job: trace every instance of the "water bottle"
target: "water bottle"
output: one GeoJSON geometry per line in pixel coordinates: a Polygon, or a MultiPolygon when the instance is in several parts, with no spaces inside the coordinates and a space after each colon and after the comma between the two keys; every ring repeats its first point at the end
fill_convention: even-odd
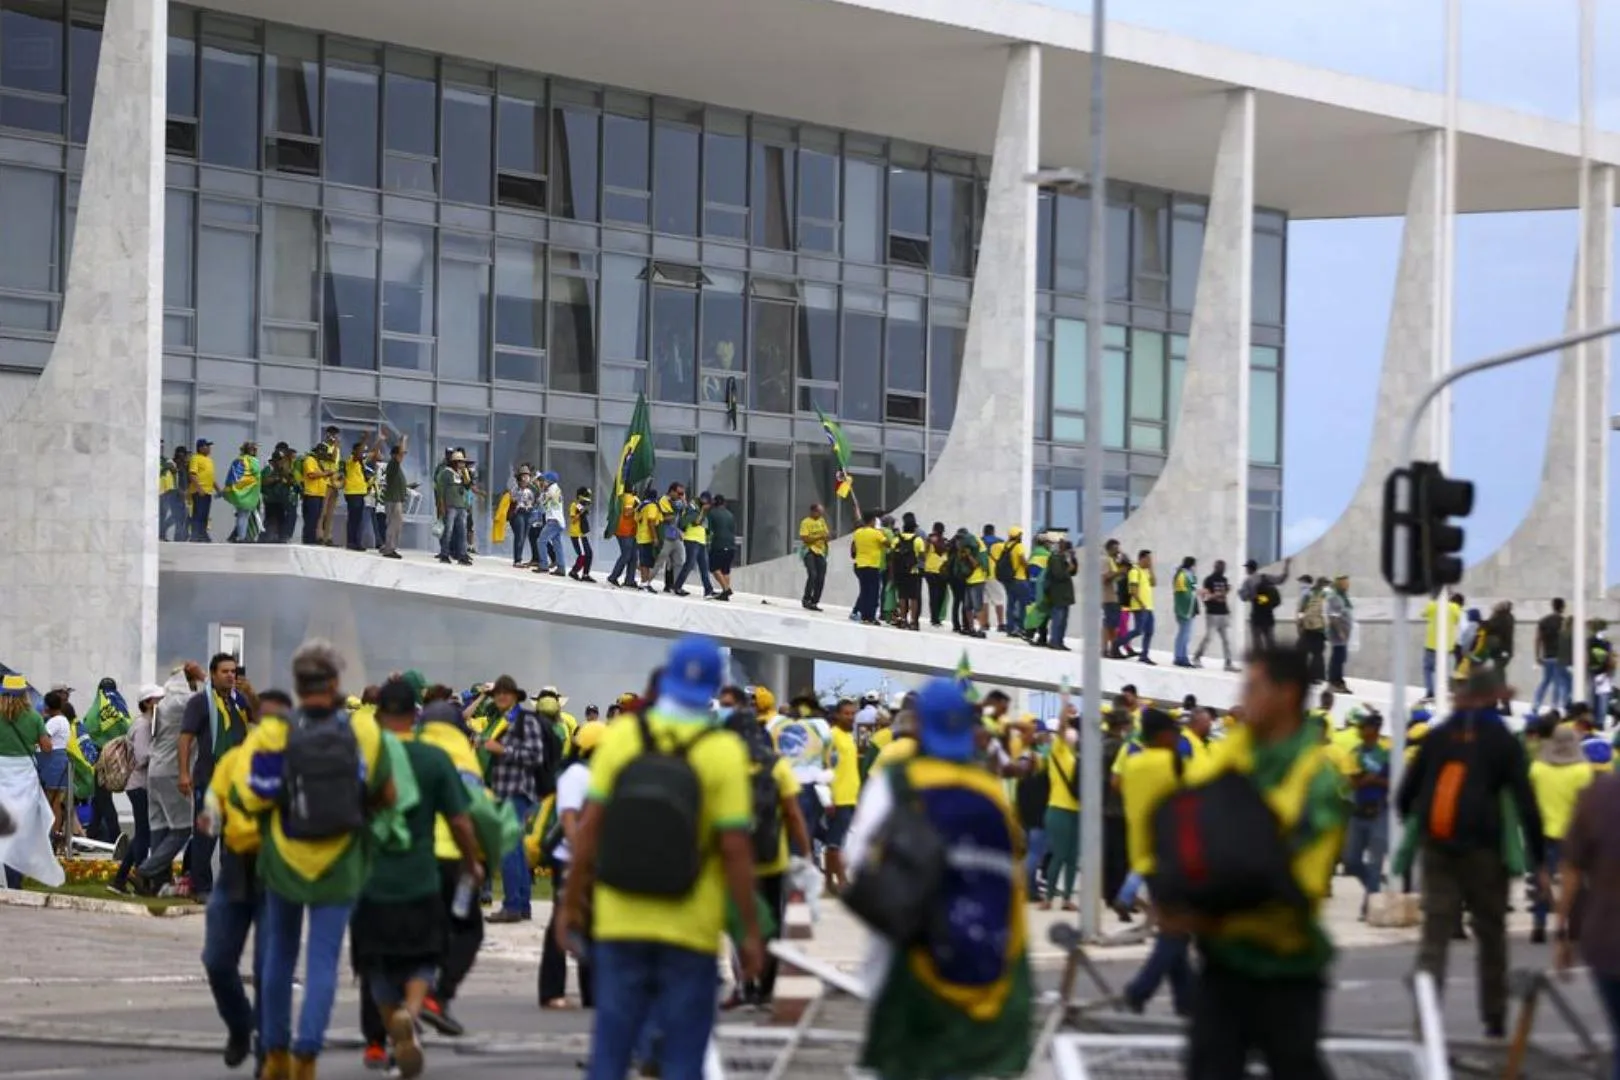
{"type": "Polygon", "coordinates": [[[471,874],[464,872],[459,877],[451,906],[451,913],[454,918],[460,920],[465,920],[469,918],[472,912],[477,890],[477,883],[471,874]]]}

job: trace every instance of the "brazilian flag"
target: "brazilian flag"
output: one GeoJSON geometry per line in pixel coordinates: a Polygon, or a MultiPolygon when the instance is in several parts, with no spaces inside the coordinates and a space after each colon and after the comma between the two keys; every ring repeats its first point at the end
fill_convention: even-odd
{"type": "Polygon", "coordinates": [[[257,510],[262,500],[261,479],[262,467],[258,459],[250,455],[242,455],[233,461],[227,473],[224,495],[227,502],[237,510],[246,511],[257,510]]]}
{"type": "Polygon", "coordinates": [[[108,690],[98,689],[94,699],[81,721],[82,730],[93,742],[98,749],[105,748],[108,742],[127,733],[131,725],[130,711],[121,693],[117,689],[108,690]]]}
{"type": "Polygon", "coordinates": [[[603,539],[609,539],[614,536],[624,495],[628,492],[636,492],[653,476],[655,468],[655,455],[649,409],[644,395],[639,395],[615,470],[612,512],[604,515],[606,521],[603,539]]]}
{"type": "Polygon", "coordinates": [[[852,478],[847,474],[851,454],[847,439],[840,426],[836,421],[830,419],[818,409],[818,417],[836,461],[837,471],[835,491],[839,498],[848,498],[852,495],[853,485],[852,478]]]}

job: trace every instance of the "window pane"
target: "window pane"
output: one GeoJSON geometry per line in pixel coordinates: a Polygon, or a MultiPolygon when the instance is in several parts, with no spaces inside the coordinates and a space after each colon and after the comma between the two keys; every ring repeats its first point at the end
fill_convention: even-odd
{"type": "Polygon", "coordinates": [[[379,93],[379,77],[377,72],[329,65],[327,72],[327,113],[328,135],[323,147],[327,178],[335,182],[373,188],[378,187],[379,93]]]}
{"type": "Polygon", "coordinates": [[[896,508],[918,490],[922,483],[924,475],[924,456],[919,453],[889,451],[885,458],[885,483],[883,495],[883,505],[896,508]]]}
{"type": "Polygon", "coordinates": [[[851,420],[874,422],[881,420],[883,401],[881,379],[881,360],[885,322],[879,314],[846,310],[844,316],[844,346],[841,382],[843,390],[842,401],[844,415],[851,420]]]}
{"type": "Polygon", "coordinates": [[[443,194],[447,200],[488,206],[492,193],[491,167],[493,102],[488,94],[455,87],[446,87],[444,94],[443,194]]]}
{"type": "Polygon", "coordinates": [[[696,290],[662,287],[654,288],[653,315],[653,395],[657,400],[690,404],[696,400],[696,355],[698,294],[696,290]]]}
{"type": "Polygon", "coordinates": [[[1132,251],[1135,271],[1134,299],[1139,303],[1163,306],[1166,302],[1166,277],[1168,269],[1168,197],[1159,192],[1137,191],[1134,195],[1134,231],[1132,251]]]}
{"type": "Polygon", "coordinates": [[[546,115],[543,106],[535,101],[517,97],[502,95],[499,100],[499,165],[501,169],[543,175],[546,129],[546,115]]]}
{"type": "Polygon", "coordinates": [[[269,54],[265,58],[266,106],[266,132],[308,136],[319,136],[320,100],[320,70],[315,58],[315,44],[311,38],[308,54],[269,54]]]}
{"type": "MultiPolygon", "coordinates": [[[[193,260],[194,198],[189,192],[166,191],[164,257],[165,277],[164,300],[165,307],[186,309],[193,307],[193,260]]],[[[0,191],[4,190],[4,180],[0,177],[0,191]]]]}
{"type": "Polygon", "coordinates": [[[543,323],[544,311],[545,249],[544,245],[503,240],[498,246],[496,258],[496,344],[538,349],[545,348],[543,323]]]}
{"type": "Polygon", "coordinates": [[[1164,334],[1151,331],[1131,330],[1130,381],[1130,414],[1133,419],[1159,421],[1165,420],[1164,380],[1165,376],[1164,334]]]}
{"type": "Polygon", "coordinates": [[[1056,199],[1055,290],[1062,293],[1083,294],[1086,289],[1087,255],[1090,232],[1089,221],[1090,197],[1060,194],[1056,199]]]}
{"type": "Polygon", "coordinates": [[[1276,369],[1280,363],[1280,351],[1276,346],[1254,345],[1251,348],[1250,362],[1252,367],[1276,369]]]}
{"type": "Polygon", "coordinates": [[[1116,300],[1127,300],[1131,298],[1131,212],[1129,206],[1111,204],[1107,205],[1107,242],[1106,259],[1108,275],[1108,298],[1116,300]]]}
{"type": "Polygon", "coordinates": [[[1055,211],[1055,196],[1043,191],[1038,197],[1037,212],[1037,288],[1049,291],[1052,287],[1052,231],[1054,227],[1055,211]]]}
{"type": "Polygon", "coordinates": [[[197,296],[198,344],[200,352],[231,357],[254,357],[254,337],[256,278],[256,237],[253,233],[204,227],[199,236],[199,267],[197,296]]]}
{"type": "Polygon", "coordinates": [[[602,358],[610,360],[642,360],[646,358],[647,299],[646,262],[638,258],[609,254],[602,259],[602,358]]]}
{"type": "Polygon", "coordinates": [[[747,206],[747,145],[745,136],[727,134],[710,131],[704,134],[705,169],[704,180],[705,202],[742,207],[747,206]]]}
{"type": "Polygon", "coordinates": [[[1197,282],[1201,260],[1205,226],[1203,221],[1177,217],[1172,221],[1171,303],[1173,310],[1187,312],[1193,311],[1196,296],[1197,282]]]}
{"type": "Polygon", "coordinates": [[[655,229],[660,232],[689,236],[697,235],[699,143],[699,133],[694,129],[661,124],[655,130],[654,195],[655,229]]]}
{"type": "Polygon", "coordinates": [[[325,365],[368,370],[376,368],[377,314],[378,297],[376,224],[328,217],[327,226],[325,290],[323,315],[324,361],[325,365]]]}
{"type": "Polygon", "coordinates": [[[800,178],[799,211],[801,220],[799,232],[799,249],[832,252],[837,252],[837,228],[831,224],[838,221],[838,192],[839,159],[833,154],[801,149],[799,153],[800,178]]]}
{"type": "Polygon", "coordinates": [[[806,289],[806,304],[799,309],[800,332],[798,370],[799,378],[835,383],[838,378],[838,320],[837,291],[831,288],[812,286],[806,289]]]}
{"type": "Polygon", "coordinates": [[[790,551],[794,539],[789,477],[788,470],[750,463],[748,467],[748,489],[742,509],[747,517],[747,553],[749,561],[756,563],[785,555],[790,551]]]}
{"type": "Polygon", "coordinates": [[[920,170],[895,167],[890,169],[889,195],[890,199],[890,231],[918,237],[928,237],[928,175],[920,170]]]}
{"type": "Polygon", "coordinates": [[[59,95],[64,89],[63,53],[64,33],[62,0],[6,0],[0,11],[0,42],[4,43],[0,56],[0,84],[7,88],[59,95]]]}
{"type": "Polygon", "coordinates": [[[763,143],[755,143],[753,147],[753,240],[756,246],[789,251],[793,245],[793,205],[795,162],[791,149],[763,143]]]}
{"type": "Polygon", "coordinates": [[[1281,235],[1256,232],[1253,243],[1253,306],[1252,317],[1254,322],[1280,326],[1283,320],[1283,279],[1284,241],[1281,235]]]}
{"type": "Polygon", "coordinates": [[[705,288],[701,295],[702,317],[702,365],[705,370],[702,385],[702,401],[706,403],[720,403],[725,401],[726,383],[730,372],[742,372],[746,358],[742,350],[744,331],[744,300],[740,293],[716,288],[705,288]]]}
{"type": "Polygon", "coordinates": [[[265,318],[312,324],[317,321],[320,280],[318,234],[318,221],[315,211],[267,205],[264,209],[263,277],[265,318]]]}
{"type": "Polygon", "coordinates": [[[634,191],[649,191],[648,124],[645,119],[611,114],[603,116],[603,170],[604,182],[607,186],[634,191]]]}
{"type": "Polygon", "coordinates": [[[725,496],[729,502],[737,500],[742,488],[743,466],[743,447],[741,438],[705,434],[699,437],[696,481],[698,490],[725,496]]]}
{"type": "Polygon", "coordinates": [[[1118,449],[1124,448],[1126,439],[1126,400],[1127,382],[1126,357],[1123,352],[1115,350],[1105,350],[1103,357],[1103,379],[1102,428],[1103,440],[1106,447],[1118,449]]]}
{"type": "MultiPolygon", "coordinates": [[[[387,332],[429,336],[434,334],[435,263],[433,230],[429,227],[387,222],[383,235],[383,282],[382,286],[383,329],[387,332]]],[[[394,355],[409,358],[413,353],[401,350],[394,355]]]]}
{"type": "Polygon", "coordinates": [[[0,169],[0,242],[0,286],[47,292],[57,291],[58,244],[61,221],[61,174],[41,170],[6,167],[0,169]]]}
{"type": "Polygon", "coordinates": [[[936,429],[947,429],[953,423],[959,383],[965,350],[966,328],[936,325],[931,328],[931,340],[929,370],[929,426],[936,429]]]}
{"type": "Polygon", "coordinates": [[[891,297],[886,337],[887,355],[887,389],[921,393],[925,388],[925,331],[922,315],[923,301],[908,297],[891,297]]]}
{"type": "Polygon", "coordinates": [[[196,44],[191,38],[170,35],[168,39],[167,72],[167,95],[166,111],[169,116],[196,118],[197,114],[196,91],[196,44]]]}
{"type": "Polygon", "coordinates": [[[936,173],[932,178],[933,201],[933,226],[931,252],[934,272],[965,277],[971,273],[973,241],[973,189],[971,180],[936,173]]]}
{"type": "Polygon", "coordinates": [[[101,41],[101,25],[76,16],[71,27],[70,40],[70,138],[77,143],[87,142],[93,98],[93,94],[101,41]]]}
{"type": "Polygon", "coordinates": [[[1250,434],[1249,453],[1250,461],[1257,464],[1278,464],[1280,427],[1279,372],[1272,370],[1251,370],[1250,401],[1250,434]]]}
{"type": "Polygon", "coordinates": [[[387,76],[386,149],[428,158],[437,158],[437,104],[436,81],[432,78],[391,71],[387,76]]]}
{"type": "Polygon", "coordinates": [[[880,163],[854,158],[845,160],[844,239],[845,257],[851,260],[874,264],[884,262],[883,253],[886,249],[883,202],[884,166],[880,163]]]}
{"type": "Polygon", "coordinates": [[[596,353],[594,329],[595,282],[587,279],[553,275],[550,284],[550,379],[553,389],[586,393],[596,393],[596,353]]]}
{"type": "Polygon", "coordinates": [[[256,169],[258,165],[258,102],[259,88],[258,55],[209,45],[202,49],[201,158],[206,162],[245,169],[256,169]]]}
{"type": "Polygon", "coordinates": [[[824,441],[818,444],[797,444],[794,448],[793,493],[792,504],[802,512],[814,503],[825,507],[833,529],[839,530],[838,514],[843,508],[837,505],[834,488],[834,476],[837,466],[831,451],[824,441]]]}
{"type": "Polygon", "coordinates": [[[751,322],[750,331],[753,407],[757,410],[776,413],[789,413],[793,411],[792,385],[796,314],[795,305],[754,299],[751,303],[751,322]]]}
{"type": "Polygon", "coordinates": [[[1059,318],[1055,320],[1053,356],[1053,386],[1052,403],[1055,408],[1076,412],[1085,412],[1085,380],[1087,340],[1087,324],[1080,320],[1059,318]]]}
{"type": "MultiPolygon", "coordinates": [[[[488,477],[492,490],[503,490],[519,464],[528,465],[532,471],[541,468],[544,461],[543,450],[543,418],[495,413],[491,451],[491,466],[488,477]]],[[[589,477],[580,477],[579,484],[590,483],[589,477]]]]}
{"type": "Polygon", "coordinates": [[[487,263],[441,258],[440,272],[438,373],[441,377],[474,382],[486,382],[489,378],[489,312],[490,268],[487,263]]]}
{"type": "Polygon", "coordinates": [[[554,140],[550,176],[554,210],[560,216],[583,221],[597,221],[597,191],[598,115],[594,112],[569,108],[558,108],[553,111],[552,131],[554,140]]]}
{"type": "Polygon", "coordinates": [[[1173,444],[1179,413],[1186,370],[1185,347],[1186,337],[1176,334],[1172,339],[1172,350],[1169,362],[1167,418],[1167,447],[1173,444]]]}

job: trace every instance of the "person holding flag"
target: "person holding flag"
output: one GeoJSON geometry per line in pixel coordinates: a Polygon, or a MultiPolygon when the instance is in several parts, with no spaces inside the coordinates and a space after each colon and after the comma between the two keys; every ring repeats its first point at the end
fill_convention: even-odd
{"type": "Polygon", "coordinates": [[[234,509],[236,514],[234,527],[228,539],[229,543],[248,542],[256,540],[260,531],[260,509],[262,501],[261,479],[262,471],[257,444],[251,440],[242,444],[238,456],[229,467],[223,494],[225,499],[234,509]]]}
{"type": "MultiPolygon", "coordinates": [[[[81,733],[93,743],[97,757],[114,740],[126,736],[131,726],[130,711],[113,678],[105,677],[100,680],[94,699],[80,723],[81,733]]],[[[88,838],[110,844],[117,841],[121,830],[111,791],[103,786],[98,774],[91,797],[92,815],[87,831],[88,838]]]]}
{"type": "Polygon", "coordinates": [[[634,587],[638,560],[635,520],[640,501],[637,494],[653,476],[656,461],[649,409],[644,395],[639,394],[615,469],[612,505],[616,512],[605,515],[604,539],[617,538],[621,554],[608,578],[610,584],[634,587]]]}

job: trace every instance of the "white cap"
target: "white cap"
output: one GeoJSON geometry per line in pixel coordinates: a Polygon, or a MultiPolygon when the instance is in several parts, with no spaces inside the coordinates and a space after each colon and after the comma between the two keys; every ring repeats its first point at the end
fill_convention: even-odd
{"type": "Polygon", "coordinates": [[[157,684],[147,684],[141,688],[139,696],[137,700],[137,704],[150,700],[163,698],[165,694],[163,687],[157,684]]]}

